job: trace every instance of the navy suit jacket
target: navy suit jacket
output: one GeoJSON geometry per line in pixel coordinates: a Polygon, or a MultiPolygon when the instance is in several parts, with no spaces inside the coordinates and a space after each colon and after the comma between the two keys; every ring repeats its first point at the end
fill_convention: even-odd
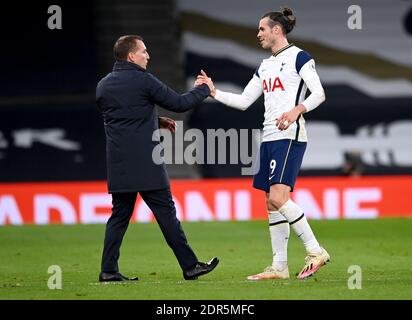
{"type": "Polygon", "coordinates": [[[158,127],[158,115],[155,104],[173,112],[184,112],[196,106],[210,94],[209,87],[205,84],[194,88],[188,92],[180,95],[138,65],[125,61],[116,61],[112,71],[98,83],[96,90],[96,99],[99,108],[102,112],[106,137],[106,152],[108,187],[109,193],[118,192],[134,192],[163,189],[169,187],[169,180],[164,164],[156,164],[152,158],[152,151],[160,142],[152,140],[153,133],[158,127]]]}

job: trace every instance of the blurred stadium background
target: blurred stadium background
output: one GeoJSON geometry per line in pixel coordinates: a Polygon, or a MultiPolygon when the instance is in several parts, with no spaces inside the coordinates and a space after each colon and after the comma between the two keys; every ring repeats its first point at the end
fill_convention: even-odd
{"type": "MultiPolygon", "coordinates": [[[[117,0],[70,2],[41,0],[30,4],[10,3],[1,13],[0,24],[2,35],[0,90],[0,262],[0,299],[86,299],[90,298],[131,299],[412,299],[411,269],[412,173],[412,1],[359,0],[356,4],[362,8],[362,30],[351,30],[347,26],[349,1],[262,1],[117,0]],[[271,259],[264,195],[252,188],[251,177],[240,176],[242,164],[197,165],[181,164],[168,165],[177,209],[191,243],[202,258],[218,254],[222,265],[199,283],[181,283],[180,269],[154,223],[132,223],[122,248],[121,269],[126,274],[137,272],[142,279],[137,286],[99,286],[97,281],[105,223],[111,212],[111,198],[107,193],[103,123],[94,99],[96,83],[112,69],[112,45],[121,34],[143,35],[151,57],[148,70],[180,93],[189,89],[201,67],[209,73],[218,88],[241,92],[266,54],[256,41],[257,23],[263,13],[278,9],[282,5],[293,7],[298,22],[289,40],[314,55],[327,98],[326,102],[306,116],[309,144],[293,197],[302,207],[316,233],[331,253],[334,263],[320,272],[319,280],[252,283],[244,281],[245,275],[255,273],[271,259]],[[55,264],[63,268],[63,290],[47,290],[48,267],[55,264]],[[349,265],[360,265],[364,273],[363,290],[348,290],[348,270],[349,265]],[[47,26],[49,5],[59,5],[62,10],[62,30],[50,30],[47,26]]],[[[259,100],[245,112],[238,112],[208,100],[190,112],[176,115],[160,109],[160,114],[182,121],[180,136],[188,129],[261,129],[263,119],[263,99],[259,100]]],[[[295,236],[290,238],[290,273],[301,267],[305,251],[295,236]]],[[[151,222],[154,217],[139,198],[132,222],[151,222]]],[[[181,154],[189,143],[176,139],[176,154],[181,154]]],[[[257,138],[251,135],[246,142],[250,148],[257,138]]]]}
{"type": "MultiPolygon", "coordinates": [[[[17,3],[2,13],[3,61],[0,93],[0,224],[103,223],[110,213],[110,198],[105,192],[105,151],[102,121],[94,101],[94,92],[97,81],[110,71],[113,63],[112,48],[114,41],[122,34],[139,34],[144,37],[151,56],[149,71],[180,92],[190,88],[200,69],[206,69],[218,88],[241,92],[266,52],[259,47],[256,38],[257,22],[262,13],[278,9],[283,3],[272,1],[259,1],[251,5],[249,1],[185,1],[116,0],[75,3],[56,1],[52,3],[46,1],[20,7],[17,3]],[[52,4],[60,5],[62,9],[62,30],[49,30],[47,8],[52,4]]],[[[347,27],[349,1],[332,2],[319,0],[308,2],[291,0],[287,2],[295,11],[298,23],[289,40],[314,55],[327,97],[326,102],[307,116],[309,143],[294,198],[311,218],[374,218],[382,216],[412,216],[412,139],[412,1],[358,1],[362,11],[362,30],[352,30],[347,27]]],[[[181,220],[245,220],[266,218],[262,195],[251,188],[250,178],[241,177],[241,164],[211,165],[174,164],[168,166],[181,220]]],[[[263,101],[262,97],[244,113],[220,105],[210,99],[190,112],[183,114],[160,113],[185,122],[181,133],[190,128],[198,128],[205,133],[207,129],[260,129],[263,118],[263,101]]],[[[152,219],[145,205],[140,203],[136,209],[135,221],[148,221],[152,219]]],[[[189,143],[176,139],[177,152],[181,153],[189,143]]],[[[255,137],[250,136],[246,144],[256,143],[255,137]]]]}

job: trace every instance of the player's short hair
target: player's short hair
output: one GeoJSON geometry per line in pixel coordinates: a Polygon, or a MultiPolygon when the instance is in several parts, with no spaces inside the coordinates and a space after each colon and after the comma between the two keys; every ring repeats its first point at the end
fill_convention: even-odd
{"type": "Polygon", "coordinates": [[[287,7],[282,7],[280,11],[270,12],[267,13],[263,15],[261,19],[268,17],[269,19],[269,24],[270,28],[272,28],[277,24],[281,26],[284,34],[286,34],[290,33],[293,29],[296,23],[296,18],[293,13],[292,9],[291,9],[287,7]]]}
{"type": "Polygon", "coordinates": [[[124,35],[126,36],[121,36],[116,42],[114,45],[113,50],[114,58],[118,61],[126,61],[129,53],[132,52],[136,51],[138,46],[136,41],[140,40],[143,41],[143,37],[136,35],[124,35]]]}

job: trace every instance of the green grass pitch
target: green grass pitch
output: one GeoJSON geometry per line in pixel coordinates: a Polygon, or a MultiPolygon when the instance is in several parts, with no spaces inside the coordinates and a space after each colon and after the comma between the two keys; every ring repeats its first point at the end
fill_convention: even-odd
{"type": "Polygon", "coordinates": [[[103,284],[97,281],[104,233],[104,225],[42,226],[0,226],[0,299],[165,299],[199,299],[203,300],[214,299],[263,299],[268,300],[291,299],[412,299],[412,219],[380,219],[368,220],[309,221],[319,241],[331,254],[331,262],[312,277],[303,281],[295,279],[295,274],[303,265],[305,255],[304,248],[291,229],[289,247],[289,268],[292,279],[252,282],[245,279],[247,275],[258,272],[271,263],[271,251],[267,221],[233,222],[212,222],[182,223],[190,243],[201,261],[209,260],[213,256],[220,257],[220,264],[213,272],[194,281],[184,281],[176,260],[163,238],[157,224],[131,224],[126,234],[121,251],[120,271],[129,276],[139,276],[141,280],[136,282],[103,284]],[[59,265],[62,270],[62,290],[50,290],[46,284],[50,275],[47,271],[50,265],[59,265]],[[361,267],[361,289],[348,289],[348,279],[353,275],[347,271],[352,264],[361,267]]]}

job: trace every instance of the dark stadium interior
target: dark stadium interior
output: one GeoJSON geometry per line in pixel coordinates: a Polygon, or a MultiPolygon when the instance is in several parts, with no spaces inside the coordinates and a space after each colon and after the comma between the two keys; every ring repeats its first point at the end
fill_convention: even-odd
{"type": "MultiPolygon", "coordinates": [[[[111,70],[113,60],[111,54],[112,45],[119,35],[135,33],[143,36],[151,54],[149,70],[181,93],[189,87],[185,83],[196,76],[201,68],[207,69],[216,82],[229,82],[240,87],[245,86],[255,69],[231,59],[201,55],[185,48],[183,37],[186,26],[181,22],[178,1],[89,1],[78,3],[66,1],[57,1],[52,4],[61,5],[63,16],[63,29],[51,31],[47,26],[49,1],[36,2],[22,5],[15,2],[2,11],[1,25],[2,31],[2,75],[0,79],[0,181],[35,181],[104,180],[106,175],[104,157],[104,135],[100,115],[94,100],[95,85],[99,79],[111,70]],[[53,128],[61,128],[64,140],[78,143],[78,148],[66,149],[39,141],[35,138],[29,147],[22,147],[16,137],[22,130],[29,129],[44,133],[53,128]]],[[[348,84],[325,82],[326,102],[307,117],[309,122],[335,122],[341,135],[354,135],[361,126],[369,126],[369,134],[373,136],[373,126],[411,119],[411,96],[401,96],[373,97],[348,84]]],[[[263,100],[261,98],[244,113],[228,108],[221,107],[217,102],[204,103],[193,111],[185,114],[174,114],[161,109],[160,113],[185,122],[185,130],[191,127],[200,129],[261,128],[263,117],[263,100]]],[[[207,164],[194,166],[182,165],[168,165],[171,178],[216,177],[240,177],[240,165],[215,165],[207,164]]],[[[375,163],[364,163],[363,175],[412,173],[412,163],[397,165],[395,161],[385,161],[381,164],[378,158],[375,163]]],[[[300,175],[343,175],[342,167],[326,168],[303,167],[300,175]]],[[[411,10],[404,15],[403,26],[406,34],[411,35],[411,10]]],[[[386,156],[393,160],[393,150],[386,156]]]]}

